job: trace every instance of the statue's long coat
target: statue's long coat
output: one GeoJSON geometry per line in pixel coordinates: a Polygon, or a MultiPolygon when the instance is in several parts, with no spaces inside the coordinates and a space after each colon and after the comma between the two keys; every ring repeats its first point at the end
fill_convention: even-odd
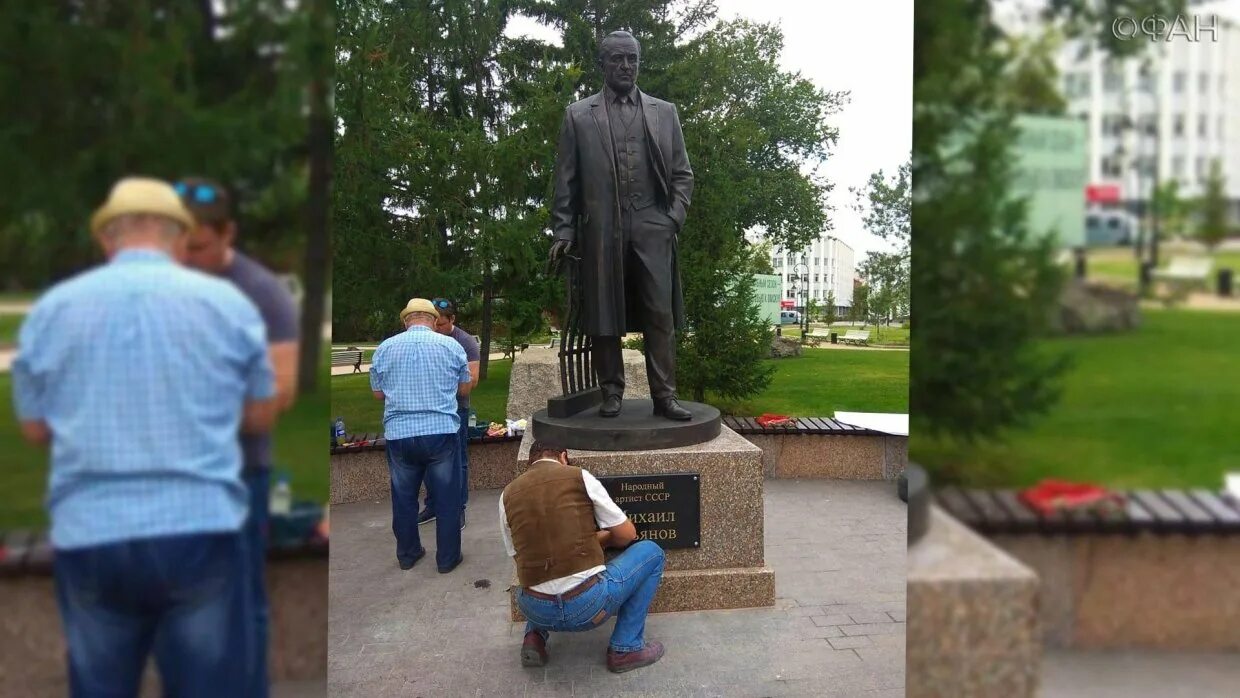
{"type": "MultiPolygon", "coordinates": [[[[575,243],[573,254],[581,258],[582,290],[582,333],[594,336],[616,336],[644,330],[639,304],[626,289],[622,233],[620,226],[615,155],[604,91],[572,104],[566,110],[559,138],[551,221],[555,238],[575,243]]],[[[693,177],[676,108],[672,104],[636,90],[643,113],[656,189],[665,196],[656,206],[663,206],[681,230],[693,190],[693,177]]],[[[683,299],[674,239],[671,266],[673,297],[669,299],[677,329],[683,326],[683,299]]]]}

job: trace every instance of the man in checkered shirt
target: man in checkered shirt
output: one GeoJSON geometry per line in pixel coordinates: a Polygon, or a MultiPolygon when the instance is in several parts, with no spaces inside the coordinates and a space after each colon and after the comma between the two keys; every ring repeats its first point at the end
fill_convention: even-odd
{"type": "Polygon", "coordinates": [[[457,438],[460,422],[456,397],[469,395],[473,383],[465,351],[456,340],[433,331],[439,313],[430,299],[413,298],[399,315],[407,330],[382,342],[373,354],[370,378],[373,396],[384,403],[384,430],[391,483],[391,495],[397,560],[401,570],[410,570],[425,553],[418,531],[418,492],[424,480],[436,510],[436,561],[439,573],[449,573],[462,562],[460,527],[460,471],[456,466],[457,438]]]}
{"type": "Polygon", "coordinates": [[[179,266],[192,218],[171,186],[157,180],[132,178],[120,181],[91,220],[91,230],[110,262],[53,287],[38,300],[20,329],[18,354],[12,366],[16,411],[26,440],[52,446],[48,493],[57,599],[67,639],[71,695],[137,695],[147,656],[153,651],[166,695],[245,695],[255,653],[247,590],[248,566],[241,529],[248,507],[237,431],[264,432],[275,417],[273,370],[267,357],[264,324],[255,306],[229,283],[179,266]]]}

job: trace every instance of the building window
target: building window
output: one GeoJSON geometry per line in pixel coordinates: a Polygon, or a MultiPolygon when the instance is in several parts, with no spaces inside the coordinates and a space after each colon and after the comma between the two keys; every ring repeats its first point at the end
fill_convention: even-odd
{"type": "Polygon", "coordinates": [[[1181,178],[1184,174],[1184,169],[1185,161],[1183,156],[1174,156],[1172,159],[1172,172],[1175,178],[1181,178]]]}
{"type": "Polygon", "coordinates": [[[1185,129],[1185,116],[1182,114],[1175,114],[1173,122],[1173,135],[1177,137],[1183,137],[1185,129]]]}
{"type": "Polygon", "coordinates": [[[1157,117],[1151,114],[1142,116],[1140,120],[1141,126],[1141,130],[1147,135],[1156,136],[1158,133],[1158,128],[1157,117]]]}
{"type": "Polygon", "coordinates": [[[1209,77],[1207,73],[1203,72],[1199,74],[1199,91],[1202,95],[1209,91],[1209,77]]]}
{"type": "Polygon", "coordinates": [[[1143,69],[1139,77],[1138,90],[1144,93],[1154,93],[1154,76],[1150,74],[1147,70],[1143,69]]]}
{"type": "Polygon", "coordinates": [[[1206,169],[1205,164],[1206,162],[1204,157],[1198,157],[1196,160],[1196,176],[1199,181],[1204,181],[1206,169]]]}
{"type": "Polygon", "coordinates": [[[1216,138],[1220,142],[1224,140],[1224,126],[1225,120],[1223,116],[1219,116],[1217,119],[1216,138]]]}
{"type": "Polygon", "coordinates": [[[1183,71],[1176,71],[1173,76],[1173,91],[1177,94],[1183,94],[1186,88],[1187,80],[1187,74],[1183,71]]]}
{"type": "Polygon", "coordinates": [[[1105,92],[1109,93],[1113,93],[1121,91],[1123,87],[1123,77],[1118,65],[1113,62],[1109,62],[1105,70],[1103,87],[1105,92]]]}
{"type": "Polygon", "coordinates": [[[1206,138],[1208,129],[1207,122],[1207,116],[1203,114],[1199,116],[1198,133],[1199,137],[1206,138]]]}

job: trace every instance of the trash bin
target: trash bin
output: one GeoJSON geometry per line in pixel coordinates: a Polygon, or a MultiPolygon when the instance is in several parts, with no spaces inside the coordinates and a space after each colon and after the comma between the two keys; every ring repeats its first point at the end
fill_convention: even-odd
{"type": "Polygon", "coordinates": [[[1233,295],[1233,270],[1230,268],[1223,268],[1218,271],[1217,282],[1219,295],[1225,297],[1229,297],[1233,295]]]}
{"type": "Polygon", "coordinates": [[[831,333],[830,334],[830,342],[833,344],[838,344],[838,334],[834,332],[833,332],[831,333]]]}

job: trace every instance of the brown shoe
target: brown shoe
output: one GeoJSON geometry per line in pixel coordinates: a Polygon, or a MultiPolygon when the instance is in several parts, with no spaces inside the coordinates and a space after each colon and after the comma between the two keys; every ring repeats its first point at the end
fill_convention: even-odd
{"type": "Polygon", "coordinates": [[[614,673],[621,673],[653,664],[659,660],[664,654],[664,645],[658,641],[650,640],[645,643],[645,647],[638,651],[623,653],[615,652],[609,648],[607,652],[607,669],[614,673]]]}
{"type": "Polygon", "coordinates": [[[535,631],[527,632],[524,638],[521,653],[521,662],[523,667],[540,667],[545,666],[548,660],[548,655],[545,644],[545,640],[539,632],[535,631]]]}

